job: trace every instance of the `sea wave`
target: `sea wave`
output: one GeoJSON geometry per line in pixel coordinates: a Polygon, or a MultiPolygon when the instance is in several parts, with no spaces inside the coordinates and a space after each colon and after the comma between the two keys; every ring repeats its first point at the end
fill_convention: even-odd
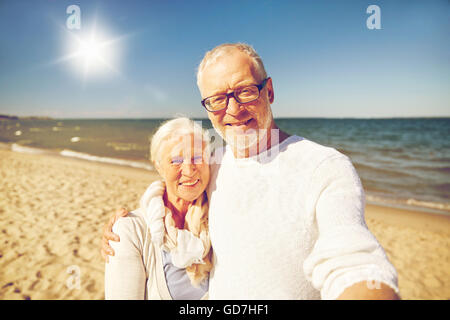
{"type": "Polygon", "coordinates": [[[435,167],[429,166],[425,166],[406,166],[405,169],[408,170],[418,170],[435,172],[440,173],[450,173],[450,167],[448,166],[433,166],[435,167]]]}
{"type": "Polygon", "coordinates": [[[77,158],[90,161],[106,163],[132,167],[144,169],[149,170],[154,170],[153,166],[149,164],[137,161],[114,158],[95,156],[90,154],[78,152],[66,149],[62,151],[61,150],[60,155],[67,157],[77,158]]]}
{"type": "Polygon", "coordinates": [[[121,151],[140,150],[146,150],[146,146],[142,146],[136,143],[132,143],[116,142],[108,142],[107,144],[106,142],[106,146],[113,148],[116,151],[121,151]]]}
{"type": "Polygon", "coordinates": [[[379,146],[381,147],[376,146],[378,147],[373,147],[373,151],[374,150],[384,153],[402,153],[406,150],[403,148],[399,147],[395,147],[379,146]]]}
{"type": "Polygon", "coordinates": [[[11,150],[15,152],[25,153],[36,154],[43,154],[48,153],[48,151],[44,149],[42,149],[31,147],[23,146],[15,143],[11,145],[11,150]]]}
{"type": "Polygon", "coordinates": [[[450,203],[444,203],[420,200],[412,198],[404,199],[393,199],[372,195],[366,194],[366,201],[369,202],[378,204],[383,205],[388,205],[402,207],[417,208],[421,208],[427,210],[427,209],[436,212],[448,215],[450,215],[450,203]]]}
{"type": "Polygon", "coordinates": [[[433,158],[429,159],[429,161],[436,162],[448,162],[446,163],[450,162],[450,157],[441,157],[439,158],[433,158]]]}
{"type": "MultiPolygon", "coordinates": [[[[59,152],[59,155],[67,157],[77,158],[90,161],[120,165],[149,170],[154,170],[153,166],[147,163],[136,161],[114,158],[97,156],[85,153],[75,151],[67,149],[62,150],[64,151],[59,152]]],[[[23,146],[15,143],[11,145],[2,143],[0,146],[3,149],[9,149],[15,152],[33,154],[58,154],[58,152],[54,150],[46,149],[42,149],[33,147],[23,146]]]]}
{"type": "Polygon", "coordinates": [[[377,175],[381,177],[399,178],[412,177],[416,177],[416,174],[413,172],[407,172],[401,171],[398,169],[384,167],[384,168],[377,167],[366,163],[364,164],[360,162],[354,161],[354,165],[358,172],[359,170],[363,176],[365,172],[366,173],[371,173],[377,175]]]}

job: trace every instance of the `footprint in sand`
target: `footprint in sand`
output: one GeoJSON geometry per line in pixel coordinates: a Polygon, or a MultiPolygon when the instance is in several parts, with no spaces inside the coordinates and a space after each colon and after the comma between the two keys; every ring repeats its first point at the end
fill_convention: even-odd
{"type": "Polygon", "coordinates": [[[49,248],[47,244],[44,244],[43,246],[47,254],[49,254],[51,256],[55,256],[55,255],[49,248]]]}
{"type": "Polygon", "coordinates": [[[13,282],[10,282],[2,286],[2,289],[15,285],[14,284],[13,282]]]}
{"type": "Polygon", "coordinates": [[[95,285],[95,281],[91,280],[93,281],[90,281],[89,285],[86,287],[87,291],[92,293],[96,291],[95,285]]]}
{"type": "Polygon", "coordinates": [[[32,289],[33,291],[35,287],[39,282],[39,280],[37,280],[33,281],[33,283],[29,286],[28,290],[32,291],[32,289]]]}

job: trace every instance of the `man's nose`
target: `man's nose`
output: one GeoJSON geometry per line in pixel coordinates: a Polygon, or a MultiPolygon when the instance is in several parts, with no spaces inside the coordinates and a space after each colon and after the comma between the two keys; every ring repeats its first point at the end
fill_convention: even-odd
{"type": "Polygon", "coordinates": [[[243,109],[241,104],[236,100],[234,96],[231,96],[228,101],[228,105],[226,111],[227,114],[234,116],[238,115],[242,110],[243,109]]]}

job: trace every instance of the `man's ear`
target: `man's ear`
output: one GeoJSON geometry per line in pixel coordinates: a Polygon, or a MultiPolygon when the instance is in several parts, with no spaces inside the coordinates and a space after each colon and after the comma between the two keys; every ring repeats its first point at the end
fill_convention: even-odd
{"type": "Polygon", "coordinates": [[[269,101],[271,105],[274,101],[274,92],[273,88],[272,79],[269,77],[266,84],[268,95],[269,101]]]}

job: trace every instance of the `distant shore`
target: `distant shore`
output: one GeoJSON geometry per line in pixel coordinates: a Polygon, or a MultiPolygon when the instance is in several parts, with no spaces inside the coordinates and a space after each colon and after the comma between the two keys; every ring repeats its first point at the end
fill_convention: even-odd
{"type": "MultiPolygon", "coordinates": [[[[153,171],[42,154],[29,154],[0,149],[0,221],[2,237],[0,248],[0,299],[104,299],[104,265],[99,252],[102,225],[118,207],[126,206],[130,209],[137,207],[140,197],[150,183],[158,178],[158,174],[153,171]]],[[[450,217],[367,204],[366,209],[366,224],[383,246],[390,260],[398,270],[400,292],[402,299],[450,299],[450,217]]]]}
{"type": "Polygon", "coordinates": [[[54,120],[53,118],[45,116],[23,116],[7,115],[0,114],[0,120],[4,119],[5,120],[17,120],[21,119],[38,120],[54,120]]]}

